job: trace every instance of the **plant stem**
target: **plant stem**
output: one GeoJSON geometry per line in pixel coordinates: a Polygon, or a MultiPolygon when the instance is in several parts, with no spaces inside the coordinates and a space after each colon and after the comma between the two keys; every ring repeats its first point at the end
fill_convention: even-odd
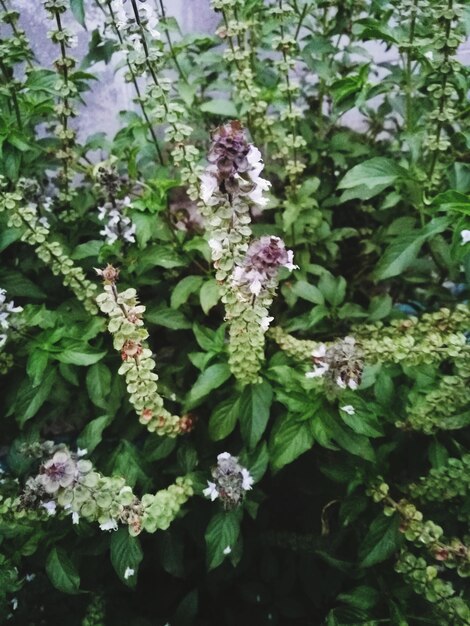
{"type": "Polygon", "coordinates": [[[182,69],[178,61],[169,32],[167,27],[166,20],[167,19],[163,0],[159,0],[159,2],[162,18],[165,22],[165,28],[164,26],[165,34],[168,43],[171,55],[181,79],[188,85],[188,79],[186,75],[182,69]]]}
{"type": "Polygon", "coordinates": [[[16,92],[15,87],[11,82],[12,78],[8,75],[8,69],[0,58],[0,66],[10,93],[19,129],[22,130],[23,126],[16,92]]]}
{"type": "MultiPolygon", "coordinates": [[[[154,130],[141,97],[141,93],[136,76],[131,65],[127,59],[126,63],[130,73],[140,107],[157,152],[158,158],[161,164],[164,165],[163,156],[154,130]]],[[[113,10],[109,0],[107,0],[107,5],[113,22],[113,26],[121,45],[123,45],[123,39],[121,34],[116,26],[115,18],[113,10]]],[[[97,0],[99,6],[101,6],[97,0]]]]}

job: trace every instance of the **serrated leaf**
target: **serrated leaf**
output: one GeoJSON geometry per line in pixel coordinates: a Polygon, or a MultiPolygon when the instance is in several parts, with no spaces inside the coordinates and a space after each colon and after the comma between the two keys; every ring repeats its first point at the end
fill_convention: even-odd
{"type": "Polygon", "coordinates": [[[154,307],[153,305],[149,305],[145,314],[145,320],[150,323],[172,329],[173,330],[179,330],[188,329],[192,327],[191,323],[181,311],[172,308],[164,307],[154,307]]]}
{"type": "MultiPolygon", "coordinates": [[[[376,157],[359,164],[354,167],[343,177],[338,186],[339,189],[360,190],[364,187],[375,195],[376,195],[401,178],[406,178],[408,174],[407,170],[399,166],[393,160],[381,157],[376,157]]],[[[350,191],[347,199],[352,199],[361,196],[354,195],[354,191],[350,191]]]]}
{"type": "Polygon", "coordinates": [[[209,421],[209,436],[214,441],[218,441],[224,439],[232,432],[236,425],[239,415],[239,402],[238,398],[230,398],[225,400],[216,407],[211,414],[209,421]]]}
{"type": "Polygon", "coordinates": [[[254,448],[257,444],[265,431],[269,417],[273,394],[271,386],[266,381],[259,384],[246,386],[242,393],[239,402],[239,415],[241,432],[244,440],[249,449],[254,448]]]}
{"type": "Polygon", "coordinates": [[[80,448],[87,450],[88,454],[92,453],[102,440],[102,434],[104,430],[112,421],[112,416],[108,415],[104,415],[94,419],[87,424],[78,438],[77,443],[80,448]]]}
{"type": "Polygon", "coordinates": [[[314,439],[310,429],[306,422],[284,418],[279,427],[272,435],[269,446],[271,465],[274,470],[278,470],[290,463],[312,447],[314,439]]]}
{"type": "Polygon", "coordinates": [[[106,400],[109,395],[111,387],[111,379],[112,377],[110,369],[103,363],[95,363],[87,371],[86,379],[87,391],[92,402],[99,408],[106,408],[107,404],[106,400]]]}
{"type": "Polygon", "coordinates": [[[199,106],[200,111],[208,113],[226,118],[238,118],[238,112],[233,102],[226,100],[218,99],[214,99],[204,103],[199,106]]]}
{"type": "Polygon", "coordinates": [[[45,568],[51,582],[60,592],[72,594],[78,593],[80,582],[80,578],[75,566],[63,549],[54,547],[48,555],[45,568]]]}
{"type": "Polygon", "coordinates": [[[32,387],[30,380],[25,380],[17,394],[16,401],[11,411],[15,414],[18,422],[21,426],[28,420],[35,416],[48,397],[54,383],[57,377],[57,373],[56,369],[51,367],[46,373],[41,382],[37,387],[32,387]]]}
{"type": "Polygon", "coordinates": [[[422,229],[409,232],[404,232],[397,237],[389,246],[380,260],[372,275],[375,280],[382,280],[397,276],[409,268],[416,258],[424,243],[433,236],[444,231],[448,227],[448,222],[447,218],[438,218],[431,221],[422,229]]]}
{"type": "Polygon", "coordinates": [[[73,14],[77,21],[85,28],[85,15],[84,0],[70,0],[70,7],[73,14]]]}
{"type": "Polygon", "coordinates": [[[220,512],[215,514],[212,518],[206,530],[205,537],[207,553],[207,564],[209,570],[219,566],[227,556],[224,552],[227,548],[233,549],[237,541],[240,529],[241,513],[241,509],[235,509],[228,512],[220,512]]]}
{"type": "Polygon", "coordinates": [[[127,528],[123,527],[112,533],[110,544],[110,555],[112,564],[114,569],[123,583],[130,587],[135,587],[137,580],[137,575],[138,569],[143,558],[143,553],[140,544],[139,539],[130,535],[127,528]],[[134,570],[134,573],[130,574],[129,570],[134,570]],[[127,570],[128,577],[125,576],[127,570]]]}
{"type": "Polygon", "coordinates": [[[189,410],[201,403],[201,402],[210,392],[219,387],[229,379],[232,374],[228,365],[224,363],[218,363],[210,366],[199,376],[188,395],[185,405],[185,410],[189,410]]]}
{"type": "Polygon", "coordinates": [[[387,559],[398,550],[402,538],[399,531],[399,516],[395,515],[388,517],[380,513],[377,518],[373,521],[366,536],[359,549],[360,566],[365,568],[370,567],[387,559]]]}
{"type": "Polygon", "coordinates": [[[204,278],[200,276],[187,276],[180,280],[173,290],[171,297],[171,308],[178,309],[182,304],[186,303],[190,295],[197,292],[200,288],[204,278]]]}
{"type": "Polygon", "coordinates": [[[200,299],[201,307],[206,315],[207,315],[212,308],[216,305],[220,298],[220,289],[218,284],[215,279],[211,279],[203,284],[200,292],[200,299]]]}
{"type": "Polygon", "coordinates": [[[322,293],[319,288],[306,282],[305,281],[300,280],[292,285],[292,290],[294,294],[303,299],[313,303],[323,305],[325,301],[324,295],[322,293]]]}

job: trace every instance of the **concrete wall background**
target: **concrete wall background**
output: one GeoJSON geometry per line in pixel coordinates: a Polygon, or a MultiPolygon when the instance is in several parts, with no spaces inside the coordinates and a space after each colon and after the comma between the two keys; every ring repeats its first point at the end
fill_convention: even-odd
{"type": "MultiPolygon", "coordinates": [[[[132,101],[135,95],[133,84],[124,82],[122,72],[115,72],[112,66],[106,66],[103,62],[93,66],[93,72],[97,74],[99,81],[91,81],[91,91],[86,94],[86,104],[77,121],[80,141],[92,133],[104,131],[112,137],[119,128],[118,111],[136,108],[132,101]]],[[[21,24],[29,36],[30,42],[39,62],[47,68],[58,55],[57,47],[52,44],[47,37],[47,32],[52,26],[48,19],[42,0],[10,0],[10,5],[21,13],[21,24]]],[[[218,15],[211,9],[210,0],[164,0],[167,15],[175,17],[183,33],[198,32],[206,32],[213,33],[219,21],[218,15]]],[[[80,59],[86,54],[89,33],[103,22],[103,15],[95,0],[85,0],[88,33],[76,22],[70,12],[65,13],[64,24],[78,36],[78,46],[71,54],[80,59]]],[[[376,62],[396,60],[397,54],[394,50],[386,50],[382,44],[370,44],[367,49],[376,62]]],[[[357,128],[361,128],[361,115],[352,109],[343,116],[343,123],[357,128]]],[[[470,39],[459,50],[459,58],[465,65],[470,65],[470,39]]],[[[146,0],[156,6],[159,0],[146,0]]]]}

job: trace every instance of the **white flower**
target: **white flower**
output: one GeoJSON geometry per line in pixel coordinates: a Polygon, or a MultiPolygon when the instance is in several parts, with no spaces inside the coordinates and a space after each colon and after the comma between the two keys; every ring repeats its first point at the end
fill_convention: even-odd
{"type": "Polygon", "coordinates": [[[241,470],[242,476],[242,488],[246,491],[251,490],[254,482],[254,480],[250,473],[246,468],[242,468],[241,470]]]}
{"type": "Polygon", "coordinates": [[[127,579],[135,574],[135,570],[133,568],[127,567],[124,573],[124,577],[127,581],[127,579]]]}
{"type": "Polygon", "coordinates": [[[287,250],[287,263],[284,263],[284,267],[285,267],[291,272],[294,270],[298,270],[299,266],[294,264],[294,254],[291,250],[287,250]]]}
{"type": "Polygon", "coordinates": [[[224,548],[223,553],[225,555],[231,554],[232,550],[230,546],[226,546],[228,547],[224,548]]]}
{"type": "Polygon", "coordinates": [[[260,321],[260,326],[264,333],[265,332],[269,329],[270,324],[274,319],[274,317],[264,316],[260,321]]]}
{"type": "Polygon", "coordinates": [[[208,245],[210,246],[212,254],[213,259],[215,260],[220,257],[223,251],[223,247],[220,241],[212,238],[208,241],[208,245]]]}
{"type": "Polygon", "coordinates": [[[461,245],[464,245],[470,242],[470,230],[462,230],[460,234],[460,235],[462,239],[461,245]]]}
{"type": "Polygon", "coordinates": [[[223,460],[227,460],[231,458],[232,456],[231,454],[227,452],[223,452],[218,455],[217,458],[218,461],[223,460]]]}
{"type": "Polygon", "coordinates": [[[325,363],[324,363],[320,365],[315,365],[314,370],[306,373],[305,376],[308,378],[315,378],[323,376],[329,369],[329,365],[325,363]]]}
{"type": "Polygon", "coordinates": [[[100,524],[100,529],[104,531],[116,531],[118,530],[118,526],[116,520],[110,518],[104,522],[100,524]]]}
{"type": "Polygon", "coordinates": [[[50,225],[48,219],[45,217],[41,217],[38,219],[38,223],[42,225],[44,228],[49,229],[50,229],[50,225]]]}
{"type": "Polygon", "coordinates": [[[324,344],[320,344],[319,346],[312,351],[312,357],[315,359],[323,359],[326,355],[326,345],[324,344]]]}
{"type": "Polygon", "coordinates": [[[203,490],[203,495],[207,497],[210,497],[211,501],[212,501],[216,500],[219,496],[219,494],[216,487],[216,484],[210,481],[208,481],[208,486],[207,488],[203,490]]]}
{"type": "Polygon", "coordinates": [[[346,384],[342,379],[339,375],[336,379],[336,385],[342,389],[346,389],[346,384]]]}
{"type": "Polygon", "coordinates": [[[82,457],[86,455],[87,455],[88,452],[87,449],[82,449],[78,447],[77,450],[77,455],[78,457],[82,457]]]}
{"type": "Polygon", "coordinates": [[[36,576],[36,574],[34,573],[30,574],[26,574],[25,576],[25,580],[28,582],[30,582],[34,580],[36,576]]]}
{"type": "Polygon", "coordinates": [[[53,516],[55,515],[57,506],[55,501],[52,501],[52,500],[41,504],[43,508],[45,508],[48,513],[48,515],[53,516]]]}
{"type": "Polygon", "coordinates": [[[18,600],[15,596],[11,601],[12,609],[15,610],[17,609],[18,605],[18,600]]]}
{"type": "Polygon", "coordinates": [[[358,387],[358,383],[354,380],[349,378],[348,385],[351,390],[356,390],[358,387]]]}
{"type": "Polygon", "coordinates": [[[355,410],[353,406],[351,405],[346,405],[342,407],[341,406],[340,410],[345,412],[350,415],[354,415],[355,414],[355,410]]]}
{"type": "Polygon", "coordinates": [[[218,187],[218,182],[216,177],[209,172],[204,172],[200,177],[201,182],[200,191],[200,196],[202,200],[206,205],[212,196],[214,192],[218,187]]]}
{"type": "Polygon", "coordinates": [[[74,525],[79,524],[79,522],[80,516],[78,512],[74,511],[73,513],[72,511],[72,522],[74,525]]]}

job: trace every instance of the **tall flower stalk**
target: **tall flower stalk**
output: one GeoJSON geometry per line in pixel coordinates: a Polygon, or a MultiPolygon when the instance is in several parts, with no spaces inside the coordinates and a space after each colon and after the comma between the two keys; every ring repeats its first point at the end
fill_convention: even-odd
{"type": "Polygon", "coordinates": [[[109,265],[103,270],[97,270],[104,282],[104,292],[99,295],[96,300],[101,311],[109,316],[108,329],[113,336],[114,348],[120,352],[122,361],[119,373],[125,377],[130,401],[139,416],[140,423],[145,425],[149,431],[162,436],[166,435],[172,437],[190,430],[192,426],[192,418],[188,416],[177,417],[164,408],[163,398],[159,395],[157,384],[158,376],[154,370],[156,365],[151,352],[146,343],[149,334],[144,327],[142,317],[146,307],[139,303],[135,289],[130,288],[120,293],[116,287],[118,271],[109,265]]]}
{"type": "Polygon", "coordinates": [[[208,156],[209,164],[201,179],[202,212],[205,218],[216,276],[220,284],[229,327],[229,362],[232,372],[243,385],[260,382],[259,370],[264,359],[264,336],[273,318],[268,314],[278,282],[278,270],[282,267],[294,269],[292,252],[286,250],[283,242],[277,237],[266,236],[249,243],[251,235],[250,220],[250,206],[263,206],[268,202],[263,194],[269,189],[270,183],[259,176],[264,167],[259,150],[247,141],[244,129],[239,122],[233,121],[220,127],[214,132],[210,151],[208,156]]]}
{"type": "MultiPolygon", "coordinates": [[[[73,175],[73,164],[76,158],[75,147],[76,131],[70,127],[69,120],[76,115],[72,100],[78,96],[78,89],[70,75],[76,64],[75,59],[68,55],[68,51],[77,45],[77,37],[62,25],[62,16],[67,10],[67,3],[63,0],[43,0],[44,8],[48,12],[50,19],[55,22],[55,29],[48,31],[48,36],[54,44],[58,45],[60,49],[60,56],[54,63],[59,76],[55,86],[58,100],[55,110],[61,122],[55,127],[55,133],[60,142],[61,146],[56,155],[62,164],[62,169],[57,178],[58,184],[60,190],[58,198],[62,207],[68,206],[76,194],[71,187],[73,175]]],[[[69,217],[73,216],[68,212],[69,217]]]]}

